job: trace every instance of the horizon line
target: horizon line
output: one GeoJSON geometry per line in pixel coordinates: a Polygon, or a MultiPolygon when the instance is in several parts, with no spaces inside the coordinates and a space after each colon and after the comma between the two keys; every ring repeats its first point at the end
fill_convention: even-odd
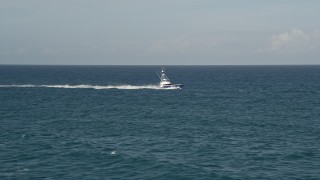
{"type": "Polygon", "coordinates": [[[175,64],[164,65],[156,64],[152,65],[150,64],[0,64],[0,66],[319,66],[320,64],[187,64],[189,65],[175,64]]]}

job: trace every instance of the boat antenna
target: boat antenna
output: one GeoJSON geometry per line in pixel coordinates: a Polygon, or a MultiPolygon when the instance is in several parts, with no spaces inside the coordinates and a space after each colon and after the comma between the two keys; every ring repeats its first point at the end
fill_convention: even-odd
{"type": "Polygon", "coordinates": [[[157,71],[155,71],[155,72],[159,78],[160,80],[161,78],[157,71]]]}
{"type": "Polygon", "coordinates": [[[163,66],[161,69],[161,72],[165,72],[165,68],[163,66]]]}

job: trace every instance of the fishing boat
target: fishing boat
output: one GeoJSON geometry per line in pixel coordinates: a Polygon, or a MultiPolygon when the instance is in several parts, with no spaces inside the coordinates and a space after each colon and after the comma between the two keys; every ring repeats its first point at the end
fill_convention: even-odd
{"type": "Polygon", "coordinates": [[[165,73],[165,71],[163,68],[161,71],[161,76],[159,76],[160,80],[160,82],[159,86],[162,88],[172,88],[181,89],[183,86],[183,84],[172,84],[171,82],[165,73]]]}

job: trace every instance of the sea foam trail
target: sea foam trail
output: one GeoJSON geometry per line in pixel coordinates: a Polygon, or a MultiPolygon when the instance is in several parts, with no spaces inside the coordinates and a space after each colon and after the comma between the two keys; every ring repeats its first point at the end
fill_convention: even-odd
{"type": "Polygon", "coordinates": [[[172,88],[160,88],[159,86],[155,85],[109,85],[105,86],[91,85],[36,85],[27,84],[23,85],[0,85],[0,88],[10,88],[14,87],[19,88],[60,88],[79,89],[117,89],[130,90],[147,89],[164,90],[177,89],[181,89],[179,88],[174,87],[172,88]]]}

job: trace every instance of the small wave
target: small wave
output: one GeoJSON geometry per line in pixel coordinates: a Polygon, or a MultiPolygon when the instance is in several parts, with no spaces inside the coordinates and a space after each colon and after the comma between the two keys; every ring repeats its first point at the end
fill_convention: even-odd
{"type": "Polygon", "coordinates": [[[14,88],[12,87],[19,88],[60,88],[79,89],[117,89],[130,90],[147,89],[164,90],[181,89],[179,88],[174,87],[172,88],[160,88],[159,86],[155,85],[109,85],[105,86],[91,85],[36,85],[26,84],[24,85],[0,85],[0,88],[14,88]]]}

